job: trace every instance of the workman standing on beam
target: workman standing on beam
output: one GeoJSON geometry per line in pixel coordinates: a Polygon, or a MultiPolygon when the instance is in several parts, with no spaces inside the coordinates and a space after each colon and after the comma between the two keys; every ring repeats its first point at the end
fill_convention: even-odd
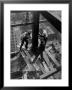
{"type": "Polygon", "coordinates": [[[24,43],[26,43],[25,46],[26,50],[28,47],[28,40],[30,37],[30,33],[28,32],[25,34],[26,35],[21,38],[21,43],[20,50],[21,50],[24,43]]]}

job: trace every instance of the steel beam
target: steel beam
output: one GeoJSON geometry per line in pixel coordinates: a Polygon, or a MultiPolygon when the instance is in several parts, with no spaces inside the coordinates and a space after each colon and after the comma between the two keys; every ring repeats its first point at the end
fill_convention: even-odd
{"type": "Polygon", "coordinates": [[[61,34],[61,22],[56,18],[48,12],[46,11],[40,11],[40,13],[52,24],[61,34]]]}
{"type": "Polygon", "coordinates": [[[33,14],[33,21],[32,34],[32,52],[35,53],[36,53],[36,51],[38,47],[38,39],[39,27],[39,12],[38,11],[34,11],[33,14]]]}

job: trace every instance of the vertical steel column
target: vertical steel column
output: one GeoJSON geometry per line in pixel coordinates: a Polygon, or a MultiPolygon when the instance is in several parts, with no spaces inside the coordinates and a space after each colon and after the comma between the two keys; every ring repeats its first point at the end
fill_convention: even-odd
{"type": "Polygon", "coordinates": [[[35,54],[38,47],[38,39],[39,27],[39,12],[38,11],[34,11],[33,14],[33,21],[32,34],[32,52],[35,54]]]}

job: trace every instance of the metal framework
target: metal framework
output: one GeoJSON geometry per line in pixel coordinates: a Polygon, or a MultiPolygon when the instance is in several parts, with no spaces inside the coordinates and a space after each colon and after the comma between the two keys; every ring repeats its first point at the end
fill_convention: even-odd
{"type": "MultiPolygon", "coordinates": [[[[29,25],[32,24],[32,51],[35,55],[38,47],[38,39],[39,27],[39,23],[43,22],[47,22],[48,21],[61,33],[61,22],[58,20],[53,16],[47,12],[45,11],[41,12],[43,11],[33,11],[33,22],[31,23],[27,23],[27,22],[24,24],[11,25],[11,27],[21,26],[25,25],[29,25]],[[40,14],[41,14],[48,20],[43,21],[39,21],[40,14]]],[[[59,69],[56,71],[54,71],[49,74],[46,73],[46,74],[40,77],[43,79],[48,78],[50,76],[56,73],[62,69],[59,67],[61,69],[59,69]]],[[[27,16],[28,18],[28,14],[27,12],[27,16]]],[[[27,18],[26,17],[26,19],[27,19],[27,18]]]]}

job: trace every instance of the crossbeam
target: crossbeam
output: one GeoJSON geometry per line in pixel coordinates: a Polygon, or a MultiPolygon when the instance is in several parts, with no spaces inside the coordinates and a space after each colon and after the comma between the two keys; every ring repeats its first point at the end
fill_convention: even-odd
{"type": "Polygon", "coordinates": [[[40,11],[40,13],[52,24],[61,34],[61,22],[56,18],[48,12],[46,11],[40,11]]]}

